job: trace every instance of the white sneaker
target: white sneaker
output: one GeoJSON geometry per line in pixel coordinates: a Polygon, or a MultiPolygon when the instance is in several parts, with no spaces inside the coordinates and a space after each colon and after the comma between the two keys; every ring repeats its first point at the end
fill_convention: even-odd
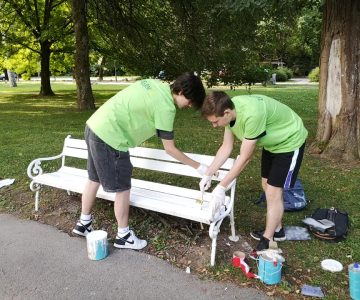
{"type": "Polygon", "coordinates": [[[147,246],[147,242],[146,240],[142,240],[135,236],[134,232],[132,230],[128,230],[130,231],[123,237],[119,237],[117,234],[116,239],[114,245],[117,248],[121,248],[138,250],[142,249],[147,246]]]}

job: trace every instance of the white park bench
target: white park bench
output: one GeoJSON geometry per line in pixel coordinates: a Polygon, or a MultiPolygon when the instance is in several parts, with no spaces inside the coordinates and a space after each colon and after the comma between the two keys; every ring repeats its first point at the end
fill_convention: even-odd
{"type": "MultiPolygon", "coordinates": [[[[230,240],[237,242],[238,238],[235,234],[234,217],[233,211],[236,181],[232,185],[226,198],[225,205],[222,209],[219,216],[214,220],[210,220],[209,202],[211,198],[211,193],[205,192],[201,204],[201,192],[197,189],[184,188],[179,186],[160,183],[140,179],[132,178],[132,186],[130,196],[130,205],[137,207],[194,221],[209,225],[209,235],[212,240],[211,259],[211,266],[215,265],[216,242],[222,221],[225,217],[230,216],[231,233],[230,240]]],[[[85,167],[69,166],[68,162],[80,159],[85,161],[88,156],[85,140],[76,139],[66,136],[62,153],[56,156],[35,159],[28,165],[27,174],[32,180],[30,184],[30,189],[35,192],[35,212],[39,207],[39,199],[41,187],[48,186],[66,190],[67,192],[82,193],[88,176],[85,167]],[[60,169],[50,172],[44,172],[41,165],[53,160],[59,160],[60,169]]],[[[199,178],[201,177],[193,167],[182,164],[170,156],[163,150],[140,147],[136,147],[129,150],[133,169],[137,168],[199,178]]],[[[212,179],[218,181],[225,176],[234,163],[234,159],[228,159],[221,168],[217,176],[212,179]]],[[[206,155],[186,153],[191,159],[209,165],[215,157],[206,155]]],[[[113,201],[116,194],[105,192],[101,186],[96,197],[113,201]]]]}

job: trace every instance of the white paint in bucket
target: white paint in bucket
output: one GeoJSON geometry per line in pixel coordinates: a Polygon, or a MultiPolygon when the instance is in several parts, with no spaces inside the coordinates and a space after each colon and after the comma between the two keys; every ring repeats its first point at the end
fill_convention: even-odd
{"type": "Polygon", "coordinates": [[[108,254],[108,249],[107,232],[102,230],[97,230],[90,232],[86,237],[87,242],[87,246],[88,258],[92,260],[100,260],[105,258],[108,254]]]}

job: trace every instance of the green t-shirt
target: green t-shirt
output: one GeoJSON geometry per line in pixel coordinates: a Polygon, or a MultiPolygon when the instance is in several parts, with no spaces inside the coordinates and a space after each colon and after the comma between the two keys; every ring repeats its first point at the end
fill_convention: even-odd
{"type": "Polygon", "coordinates": [[[236,116],[236,123],[232,126],[227,126],[239,140],[248,139],[259,139],[256,144],[273,153],[279,153],[290,152],[296,150],[305,142],[308,133],[300,117],[291,109],[287,106],[269,97],[261,95],[246,95],[233,97],[232,100],[235,106],[236,116]]]}
{"type": "Polygon", "coordinates": [[[158,80],[148,79],[136,82],[118,93],[101,106],[88,120],[87,124],[94,133],[107,144],[120,151],[126,151],[130,148],[137,146],[154,135],[156,133],[156,129],[166,131],[173,131],[173,126],[176,110],[169,85],[158,80]]]}

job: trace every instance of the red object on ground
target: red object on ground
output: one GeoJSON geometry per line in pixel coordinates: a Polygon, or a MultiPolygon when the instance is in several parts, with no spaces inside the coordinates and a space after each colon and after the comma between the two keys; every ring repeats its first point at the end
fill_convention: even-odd
{"type": "Polygon", "coordinates": [[[246,261],[245,254],[242,252],[237,251],[237,252],[234,253],[232,260],[232,265],[235,267],[241,268],[243,272],[247,278],[257,278],[257,275],[251,272],[250,273],[250,268],[246,261]]]}

